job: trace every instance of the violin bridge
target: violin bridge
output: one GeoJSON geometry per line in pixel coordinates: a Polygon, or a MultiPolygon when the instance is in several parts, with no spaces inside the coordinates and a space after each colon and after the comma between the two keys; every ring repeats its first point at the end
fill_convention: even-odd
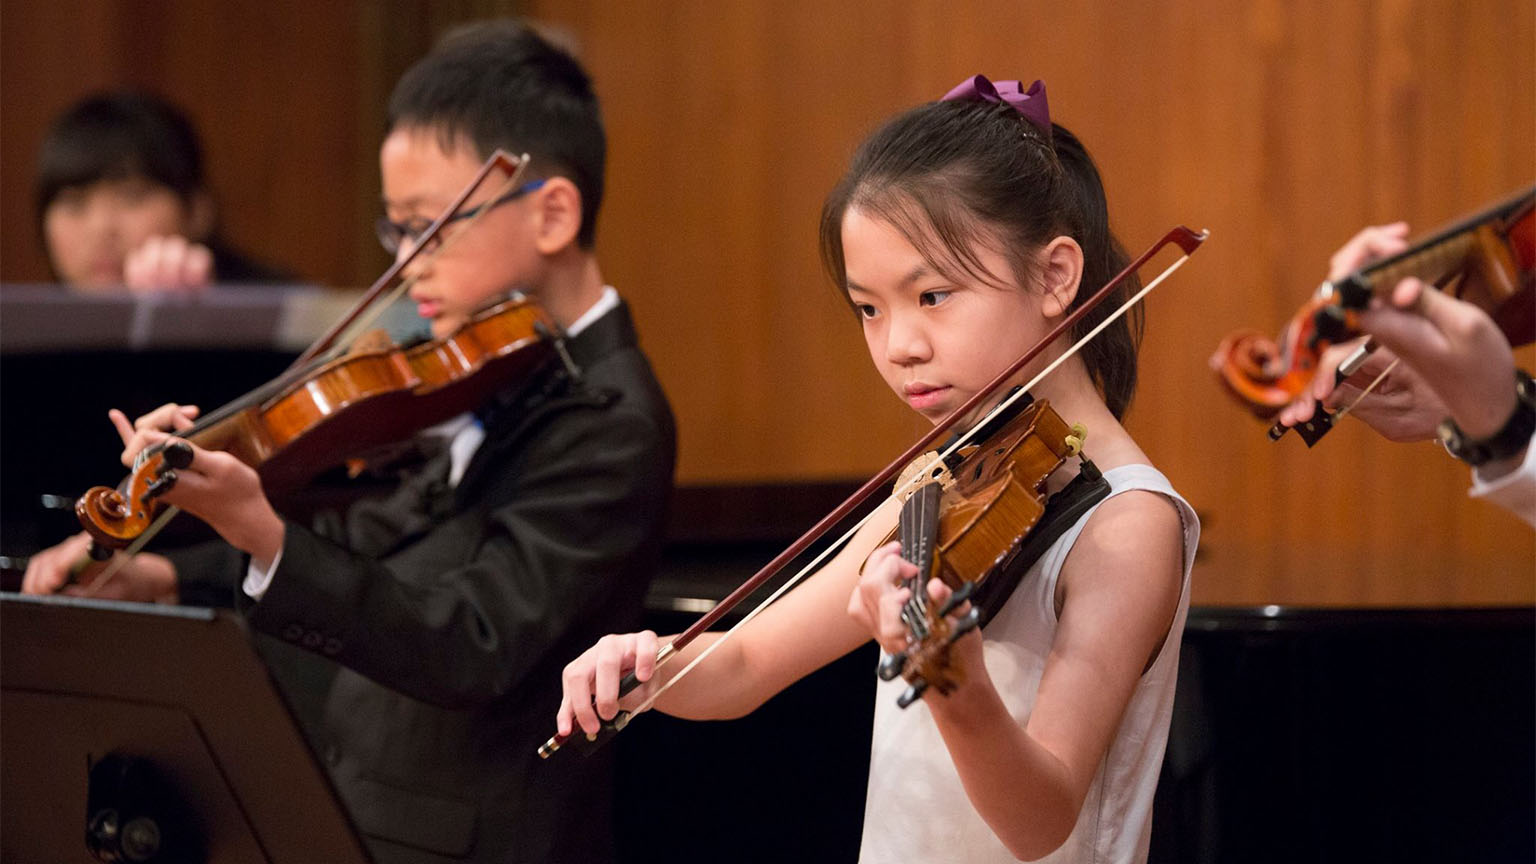
{"type": "Polygon", "coordinates": [[[948,467],[934,450],[914,458],[903,470],[894,485],[892,494],[904,502],[918,489],[930,482],[939,482],[941,489],[946,491],[952,488],[955,481],[948,467]]]}

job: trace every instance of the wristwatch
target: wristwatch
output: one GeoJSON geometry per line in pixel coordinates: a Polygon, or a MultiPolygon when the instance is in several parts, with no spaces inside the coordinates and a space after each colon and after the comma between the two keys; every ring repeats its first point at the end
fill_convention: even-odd
{"type": "Polygon", "coordinates": [[[1479,466],[1491,461],[1506,458],[1517,454],[1530,443],[1532,434],[1536,432],[1536,385],[1529,374],[1517,368],[1515,372],[1517,404],[1513,413],[1500,430],[1485,438],[1469,439],[1451,418],[1447,418],[1439,424],[1437,432],[1447,451],[1457,458],[1473,466],[1479,466]]]}

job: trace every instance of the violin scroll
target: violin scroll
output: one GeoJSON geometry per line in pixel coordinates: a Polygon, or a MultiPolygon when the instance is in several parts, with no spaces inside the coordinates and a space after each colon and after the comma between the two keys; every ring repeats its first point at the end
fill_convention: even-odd
{"type": "Polygon", "coordinates": [[[162,507],[155,499],[174,487],[177,478],[176,471],[187,467],[192,462],[193,452],[185,441],[175,440],[162,447],[146,450],[130,476],[116,489],[100,486],[89,489],[75,502],[75,512],[83,527],[93,540],[93,557],[105,550],[125,548],[146,529],[162,507]]]}
{"type": "MultiPolygon", "coordinates": [[[[1405,278],[1419,278],[1488,312],[1515,346],[1529,343],[1536,334],[1532,311],[1536,290],[1536,191],[1534,187],[1440,230],[1397,253],[1322,284],[1316,293],[1299,309],[1275,341],[1254,330],[1237,331],[1221,341],[1210,363],[1225,389],[1262,419],[1269,419],[1305,391],[1315,375],[1322,353],[1329,347],[1359,335],[1359,315],[1375,297],[1384,295],[1405,278]]],[[[1286,427],[1271,429],[1270,438],[1279,439],[1286,427]]],[[[1329,424],[1321,422],[1313,434],[1319,437],[1329,424]]]]}

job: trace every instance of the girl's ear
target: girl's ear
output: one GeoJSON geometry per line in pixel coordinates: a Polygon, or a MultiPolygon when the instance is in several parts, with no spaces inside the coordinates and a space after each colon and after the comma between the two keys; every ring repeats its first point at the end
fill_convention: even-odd
{"type": "Polygon", "coordinates": [[[547,179],[541,187],[534,192],[533,215],[535,222],[535,246],[538,252],[546,256],[558,253],[575,243],[582,221],[582,205],[580,192],[572,181],[565,177],[555,176],[547,179]]]}
{"type": "Polygon", "coordinates": [[[1082,250],[1076,240],[1067,236],[1058,236],[1045,245],[1041,250],[1038,257],[1040,280],[1043,288],[1042,311],[1047,318],[1059,317],[1069,310],[1079,289],[1083,270],[1084,258],[1082,250]]]}

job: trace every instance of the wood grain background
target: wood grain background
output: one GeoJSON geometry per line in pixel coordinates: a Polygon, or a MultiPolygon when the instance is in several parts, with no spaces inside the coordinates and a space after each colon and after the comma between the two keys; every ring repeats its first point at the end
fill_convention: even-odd
{"type": "Polygon", "coordinates": [[[0,0],[0,279],[46,279],[31,210],[31,159],[49,117],[86,91],[119,84],[151,88],[185,105],[201,129],[227,235],[237,245],[325,285],[364,285],[384,266],[368,228],[377,208],[376,153],[384,101],[396,75],[453,22],[518,11],[551,23],[580,49],[603,99],[613,147],[599,248],[607,276],[634,302],[645,342],[680,417],[682,482],[707,483],[849,478],[874,471],[922,430],[873,373],[854,323],[818,267],[814,230],[821,200],[859,139],[888,114],[937,95],[971,73],[1047,81],[1054,117],[1082,136],[1103,169],[1116,229],[1128,247],[1141,248],[1177,222],[1212,229],[1212,240],[1149,304],[1141,387],[1130,428],[1204,518],[1196,602],[1465,606],[1536,602],[1536,540],[1529,529],[1491,506],[1466,500],[1467,472],[1430,444],[1393,445],[1350,423],[1310,453],[1294,440],[1275,445],[1212,381],[1204,360],[1223,334],[1244,326],[1275,332],[1322,277],[1329,254],[1361,226],[1404,218],[1423,231],[1536,180],[1536,11],[1528,0],[1061,2],[571,2],[369,2],[233,4],[0,0]]]}

